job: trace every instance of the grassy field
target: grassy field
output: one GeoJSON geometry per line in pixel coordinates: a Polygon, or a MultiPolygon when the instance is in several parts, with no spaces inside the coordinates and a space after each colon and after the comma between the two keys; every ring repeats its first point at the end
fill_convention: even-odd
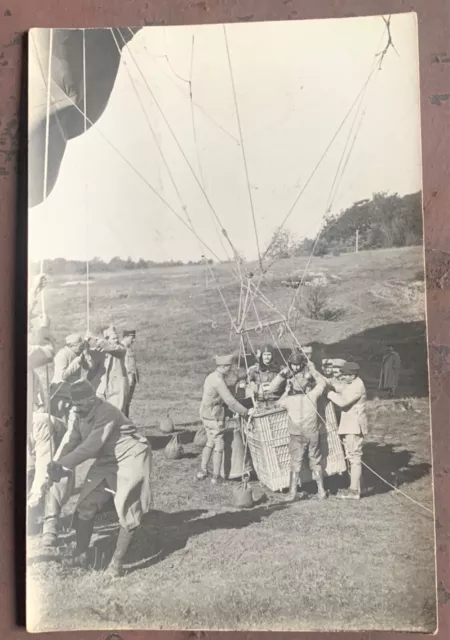
{"type": "MultiPolygon", "coordinates": [[[[230,322],[211,277],[202,266],[98,276],[91,284],[91,327],[112,322],[120,329],[131,327],[138,329],[137,353],[142,377],[131,415],[149,437],[154,449],[155,510],[148,517],[130,551],[127,575],[112,585],[102,573],[115,545],[117,525],[112,514],[104,514],[98,524],[92,552],[92,572],[71,572],[60,562],[73,543],[73,532],[64,533],[62,546],[50,556],[44,557],[37,538],[30,538],[29,590],[33,595],[33,610],[29,610],[29,624],[42,630],[103,628],[252,629],[399,629],[431,632],[436,628],[433,515],[394,491],[365,469],[365,498],[358,503],[344,503],[335,498],[339,480],[330,478],[331,499],[320,503],[312,493],[309,501],[288,505],[254,481],[255,507],[244,511],[232,509],[233,482],[217,488],[194,481],[199,453],[192,444],[204,376],[212,369],[214,353],[237,348],[233,337],[230,342],[230,322]],[[169,408],[186,447],[184,459],[169,462],[161,451],[167,440],[154,427],[169,408]]],[[[315,259],[309,270],[341,277],[331,288],[331,304],[342,311],[336,322],[313,321],[301,316],[296,331],[299,340],[321,342],[325,354],[358,360],[369,391],[370,434],[364,453],[365,463],[422,505],[432,509],[432,489],[423,292],[421,249],[412,248],[315,259]],[[382,344],[386,341],[394,344],[402,357],[403,367],[400,394],[409,402],[392,401],[376,397],[382,344]]],[[[60,279],[50,283],[46,301],[59,344],[68,332],[86,330],[86,287],[60,279]]],[[[262,290],[285,313],[294,293],[281,282],[303,269],[304,260],[281,261],[273,266],[262,290]]],[[[228,265],[214,270],[232,315],[237,315],[238,288],[228,265]]],[[[78,470],[78,487],[86,471],[86,466],[78,470]]],[[[69,515],[75,496],[65,511],[69,515]]],[[[258,344],[269,339],[261,334],[258,344]]]]}

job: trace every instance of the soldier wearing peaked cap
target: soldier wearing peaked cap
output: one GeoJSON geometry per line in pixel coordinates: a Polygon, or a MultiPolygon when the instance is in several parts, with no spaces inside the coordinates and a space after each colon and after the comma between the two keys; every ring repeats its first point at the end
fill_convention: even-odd
{"type": "Polygon", "coordinates": [[[85,479],[75,511],[73,524],[76,532],[76,547],[72,562],[83,567],[87,565],[87,554],[93,532],[96,513],[113,498],[120,525],[120,529],[116,547],[108,572],[115,577],[121,574],[123,559],[144,514],[150,510],[152,497],[150,484],[151,462],[151,451],[148,441],[139,434],[135,426],[120,410],[96,396],[94,388],[87,380],[75,382],[71,387],[71,394],[74,407],[69,423],[69,427],[48,470],[50,480],[57,482],[66,475],[70,475],[79,465],[90,459],[94,461],[85,479]]]}
{"type": "Polygon", "coordinates": [[[366,412],[366,391],[364,383],[359,376],[360,368],[358,364],[353,362],[346,362],[340,369],[340,380],[343,384],[328,392],[327,397],[341,410],[341,414],[338,432],[342,439],[347,459],[350,463],[350,489],[341,495],[342,498],[359,500],[361,492],[362,460],[363,443],[364,437],[368,432],[368,428],[366,412]]]}
{"type": "Polygon", "coordinates": [[[225,376],[230,372],[235,360],[233,355],[215,355],[216,370],[207,376],[204,384],[202,401],[200,408],[200,416],[207,434],[207,442],[202,453],[201,468],[197,475],[197,480],[202,480],[208,477],[208,465],[212,455],[213,459],[213,471],[212,484],[220,483],[220,475],[224,451],[225,411],[226,406],[235,413],[245,416],[249,413],[248,409],[236,400],[230,391],[225,381],[225,376]]]}
{"type": "Polygon", "coordinates": [[[68,413],[70,406],[70,388],[71,384],[87,375],[94,365],[93,360],[88,351],[86,342],[80,334],[69,334],[65,340],[65,346],[59,350],[55,357],[54,364],[54,373],[50,389],[52,400],[52,411],[56,417],[61,418],[67,421],[68,413]]]}

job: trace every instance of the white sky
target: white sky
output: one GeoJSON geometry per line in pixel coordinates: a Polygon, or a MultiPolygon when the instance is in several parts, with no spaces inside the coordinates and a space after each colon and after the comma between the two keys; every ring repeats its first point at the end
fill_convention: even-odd
{"type": "MultiPolygon", "coordinates": [[[[110,102],[96,127],[68,144],[55,188],[43,204],[29,211],[29,259],[64,257],[68,259],[127,257],[160,260],[172,259],[198,260],[202,252],[197,241],[96,131],[100,130],[177,212],[186,219],[130,81],[131,74],[198,235],[221,257],[225,256],[206,201],[161,116],[129,52],[125,51],[110,102]]],[[[260,244],[263,249],[289,209],[367,79],[376,55],[388,42],[382,17],[226,25],[260,244]]],[[[147,27],[137,34],[128,47],[156,97],[179,142],[198,176],[200,159],[207,194],[236,247],[249,259],[257,254],[235,108],[222,25],[190,27],[147,27]],[[197,149],[194,140],[188,84],[173,74],[189,80],[193,34],[195,38],[192,83],[194,109],[197,149]]],[[[332,209],[334,213],[378,191],[409,193],[421,189],[420,130],[417,29],[415,13],[392,16],[391,30],[398,56],[391,48],[380,71],[374,75],[364,102],[365,114],[332,209]]],[[[298,236],[315,234],[323,219],[329,193],[354,118],[350,116],[286,225],[298,236]]]]}

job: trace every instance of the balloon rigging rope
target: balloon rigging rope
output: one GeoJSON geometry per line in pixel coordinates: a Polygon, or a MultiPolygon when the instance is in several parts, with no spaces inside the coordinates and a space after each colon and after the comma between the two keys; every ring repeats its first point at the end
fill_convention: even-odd
{"type": "MultiPolygon", "coordinates": [[[[50,122],[51,90],[52,72],[53,40],[53,29],[50,29],[49,38],[49,51],[47,77],[47,93],[46,116],[44,159],[43,194],[43,201],[46,200],[48,189],[49,144],[50,122]]],[[[53,442],[51,425],[50,396],[50,385],[49,366],[47,363],[45,367],[46,373],[47,414],[48,418],[49,452],[51,462],[53,459],[53,442]]],[[[44,321],[46,317],[46,310],[44,289],[41,289],[42,320],[44,321]]],[[[41,259],[40,269],[41,277],[44,273],[44,258],[41,259]]]]}
{"type": "MultiPolygon", "coordinates": [[[[99,129],[90,119],[87,115],[86,117],[87,121],[90,126],[97,131],[99,135],[121,158],[132,170],[147,186],[166,207],[185,226],[217,260],[222,263],[222,260],[217,255],[191,228],[172,206],[166,201],[143,175],[113,143],[99,129]]],[[[70,96],[66,96],[72,105],[80,114],[84,115],[83,111],[70,96]]]]}
{"type": "MultiPolygon", "coordinates": [[[[88,209],[89,203],[87,181],[85,182],[85,207],[86,221],[85,219],[86,227],[86,312],[87,330],[89,333],[90,327],[90,284],[89,280],[90,276],[89,245],[89,234],[88,209]]],[[[86,29],[82,29],[83,53],[83,94],[84,126],[84,134],[87,130],[87,93],[86,70],[86,29]]]]}
{"type": "MultiPolygon", "coordinates": [[[[361,461],[362,465],[386,485],[402,496],[431,514],[434,516],[434,510],[424,505],[396,487],[396,486],[390,483],[367,464],[363,461],[361,461]]],[[[275,345],[283,360],[286,366],[289,366],[276,339],[269,325],[268,328],[275,345]]],[[[316,414],[320,422],[327,428],[326,422],[317,410],[316,405],[309,396],[305,394],[308,399],[313,406],[316,414]]],[[[301,351],[304,352],[299,342],[289,326],[287,322],[286,325],[296,343],[301,351]]]]}
{"type": "MultiPolygon", "coordinates": [[[[157,138],[156,133],[149,118],[143,102],[127,64],[124,62],[128,75],[138,101],[147,123],[153,138],[167,171],[180,203],[181,208],[183,209],[186,215],[191,231],[196,234],[192,220],[188,212],[187,207],[184,203],[182,197],[165,156],[157,138]]],[[[234,322],[222,292],[214,274],[212,274],[220,296],[229,315],[232,323],[234,322]]],[[[120,47],[113,29],[111,27],[110,31],[119,52],[120,54],[120,47]]],[[[137,70],[140,71],[137,61],[134,56],[130,54],[130,49],[127,50],[132,59],[137,70]]],[[[192,55],[191,60],[191,70],[192,68],[192,55]]],[[[213,326],[216,321],[212,321],[213,326]]]]}
{"type": "MultiPolygon", "coordinates": [[[[190,106],[192,129],[197,161],[199,172],[199,174],[203,189],[206,193],[206,185],[201,161],[200,152],[197,135],[197,131],[195,119],[195,113],[193,97],[193,79],[194,59],[195,37],[193,33],[192,38],[192,42],[190,63],[189,84],[189,90],[190,106]]],[[[213,225],[220,243],[228,261],[231,261],[229,253],[225,244],[216,218],[212,216],[213,225]]]]}
{"type": "Polygon", "coordinates": [[[295,303],[298,295],[301,290],[315,252],[322,234],[325,228],[328,217],[334,203],[335,198],[351,154],[355,145],[350,143],[358,119],[365,95],[371,79],[376,68],[375,66],[364,85],[362,92],[359,95],[359,103],[351,126],[344,147],[330,190],[327,201],[324,221],[315,239],[313,246],[302,274],[300,282],[294,293],[288,312],[288,318],[290,319],[295,307],[295,303]],[[343,171],[340,170],[343,165],[343,171]]]}
{"type": "Polygon", "coordinates": [[[256,245],[258,253],[259,264],[262,272],[263,269],[259,238],[253,201],[249,176],[247,160],[245,149],[241,122],[236,90],[233,70],[229,45],[226,27],[227,26],[223,25],[223,30],[226,48],[228,63],[230,72],[233,96],[239,133],[244,165],[248,193],[254,229],[256,245]]]}
{"type": "Polygon", "coordinates": [[[211,202],[181,145],[170,123],[166,117],[147,79],[137,63],[134,56],[123,35],[119,29],[119,33],[124,44],[127,48],[130,56],[135,61],[136,67],[146,86],[155,104],[171,134],[173,139],[184,159],[194,179],[204,196],[209,208],[219,224],[223,234],[229,243],[234,252],[236,251],[220,219],[211,202]]]}
{"type": "MultiPolygon", "coordinates": [[[[53,45],[53,29],[50,29],[49,40],[49,51],[47,75],[47,90],[46,113],[45,143],[44,152],[44,164],[43,187],[43,200],[46,200],[48,189],[48,177],[49,155],[49,144],[50,122],[51,90],[52,65],[53,45]]],[[[43,290],[41,294],[42,313],[45,314],[45,298],[43,290]]],[[[40,270],[42,275],[44,272],[44,259],[41,259],[40,270]]]]}

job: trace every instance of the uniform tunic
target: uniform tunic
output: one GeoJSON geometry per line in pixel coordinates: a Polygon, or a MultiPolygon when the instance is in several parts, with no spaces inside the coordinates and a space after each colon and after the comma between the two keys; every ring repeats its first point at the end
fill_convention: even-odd
{"type": "MultiPolygon", "coordinates": [[[[47,480],[47,468],[51,460],[51,454],[57,450],[66,432],[66,428],[63,422],[57,418],[42,412],[35,412],[28,430],[27,447],[27,473],[30,481],[28,501],[36,506],[44,494],[43,490],[47,480]]],[[[65,477],[57,483],[52,483],[47,495],[46,506],[46,516],[55,515],[50,511],[58,512],[60,507],[66,502],[73,489],[74,479],[65,477]]]]}
{"type": "Polygon", "coordinates": [[[83,501],[89,498],[89,495],[101,486],[107,486],[114,494],[115,506],[121,526],[128,530],[132,530],[141,523],[142,516],[150,510],[152,498],[150,479],[151,467],[151,449],[147,440],[138,434],[135,425],[110,403],[97,399],[95,405],[86,417],[81,417],[73,413],[68,431],[59,448],[55,458],[63,467],[73,470],[78,465],[90,459],[95,459],[87,475],[80,494],[76,510],[82,509],[83,501]]]}
{"type": "Polygon", "coordinates": [[[129,412],[135,389],[137,383],[139,385],[139,373],[136,362],[136,356],[134,351],[132,347],[128,347],[126,351],[125,358],[125,367],[127,372],[128,378],[129,389],[125,409],[125,415],[129,416],[129,412]]]}
{"type": "Polygon", "coordinates": [[[327,397],[341,409],[341,415],[338,433],[343,436],[343,442],[346,455],[351,464],[360,467],[361,463],[363,442],[364,435],[367,435],[368,429],[366,411],[366,391],[362,379],[358,377],[349,384],[344,384],[339,392],[330,391],[327,397]]]}
{"type": "Polygon", "coordinates": [[[319,399],[326,387],[325,382],[319,381],[313,389],[307,392],[283,397],[279,400],[279,404],[286,409],[288,416],[288,425],[290,437],[291,470],[299,473],[302,469],[304,460],[308,456],[311,472],[321,473],[321,461],[320,438],[319,419],[317,406],[319,399]]]}
{"type": "Polygon", "coordinates": [[[270,383],[276,378],[279,373],[279,367],[274,363],[270,363],[268,367],[259,362],[248,369],[248,381],[250,388],[254,388],[258,399],[276,399],[276,395],[269,392],[270,383]]]}
{"type": "Polygon", "coordinates": [[[82,378],[84,372],[88,372],[93,366],[93,360],[88,354],[77,355],[68,345],[59,350],[55,357],[54,364],[54,372],[52,382],[50,389],[52,396],[56,402],[60,399],[65,399],[70,401],[70,385],[82,378]]]}
{"type": "Polygon", "coordinates": [[[207,432],[207,446],[213,448],[217,451],[223,451],[224,448],[225,412],[226,405],[233,412],[243,415],[247,414],[247,409],[236,400],[229,390],[226,384],[222,373],[217,370],[208,375],[204,383],[203,394],[200,410],[200,416],[207,432]]]}
{"type": "Polygon", "coordinates": [[[341,435],[351,434],[362,435],[367,435],[366,398],[366,392],[364,384],[361,378],[358,377],[349,384],[344,384],[339,392],[331,391],[328,394],[328,398],[341,409],[341,415],[338,433],[341,435]]]}
{"type": "Polygon", "coordinates": [[[93,362],[92,370],[88,374],[87,378],[95,388],[98,397],[110,403],[122,411],[126,411],[126,406],[129,388],[128,378],[125,363],[126,348],[122,345],[113,345],[104,341],[101,347],[90,352],[93,362]]]}
{"type": "Polygon", "coordinates": [[[39,377],[35,370],[52,362],[54,357],[54,351],[52,345],[39,346],[35,345],[29,345],[28,350],[27,385],[27,429],[28,433],[32,429],[33,419],[33,413],[35,410],[43,407],[45,403],[45,397],[41,382],[39,377]]]}
{"type": "Polygon", "coordinates": [[[302,371],[295,374],[291,371],[290,367],[285,367],[272,381],[269,385],[267,391],[270,394],[280,397],[285,392],[288,378],[292,383],[292,391],[295,393],[301,393],[303,389],[305,381],[306,381],[312,377],[307,368],[302,371]]]}

